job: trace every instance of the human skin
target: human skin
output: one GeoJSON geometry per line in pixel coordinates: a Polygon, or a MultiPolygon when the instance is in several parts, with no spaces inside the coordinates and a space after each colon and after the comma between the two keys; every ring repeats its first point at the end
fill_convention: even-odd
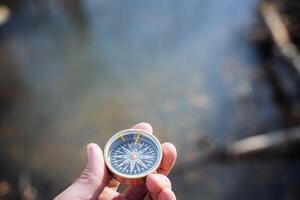
{"type": "MultiPolygon", "coordinates": [[[[177,154],[175,146],[170,143],[162,143],[163,152],[163,156],[161,164],[157,171],[157,173],[148,175],[144,184],[129,187],[122,193],[117,192],[117,189],[120,183],[112,177],[109,173],[104,161],[102,150],[97,144],[92,143],[87,145],[87,163],[85,168],[78,179],[55,198],[53,200],[176,200],[176,197],[171,187],[171,183],[167,176],[172,168],[176,160],[177,154]]],[[[131,127],[137,129],[142,129],[153,134],[153,130],[150,124],[143,122],[131,127]]]]}

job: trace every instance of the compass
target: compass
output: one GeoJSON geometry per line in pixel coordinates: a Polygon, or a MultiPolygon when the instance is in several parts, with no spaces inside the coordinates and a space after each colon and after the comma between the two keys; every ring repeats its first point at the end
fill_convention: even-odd
{"type": "Polygon", "coordinates": [[[124,184],[133,185],[139,184],[144,182],[146,176],[151,173],[155,172],[159,166],[162,158],[162,149],[161,145],[159,141],[154,135],[143,130],[137,129],[127,129],[117,133],[110,138],[107,143],[104,150],[104,156],[106,164],[108,168],[116,179],[124,184]]]}

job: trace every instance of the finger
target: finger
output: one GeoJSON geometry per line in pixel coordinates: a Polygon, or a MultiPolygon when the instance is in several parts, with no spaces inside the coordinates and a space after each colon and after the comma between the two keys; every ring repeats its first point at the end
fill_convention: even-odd
{"type": "Polygon", "coordinates": [[[147,193],[147,195],[142,199],[145,200],[153,200],[150,194],[151,193],[147,193]]]}
{"type": "Polygon", "coordinates": [[[132,186],[127,188],[125,192],[124,191],[123,195],[127,200],[132,200],[143,199],[147,193],[148,192],[147,188],[145,184],[139,184],[141,185],[132,186]]]}
{"type": "MultiPolygon", "coordinates": [[[[159,194],[157,198],[157,200],[176,200],[176,197],[173,191],[167,188],[164,188],[159,194]]],[[[146,197],[142,200],[153,200],[149,192],[146,197]]],[[[156,200],[155,198],[154,200],[156,200]]]]}
{"type": "Polygon", "coordinates": [[[140,129],[150,133],[153,133],[153,129],[151,125],[150,124],[145,122],[140,122],[142,123],[139,123],[132,127],[134,129],[140,129]]]}
{"type": "Polygon", "coordinates": [[[159,194],[157,200],[176,200],[176,197],[174,193],[171,189],[167,188],[164,188],[159,194]]]}
{"type": "Polygon", "coordinates": [[[111,178],[108,174],[104,161],[102,151],[100,147],[96,144],[91,143],[87,147],[87,154],[88,160],[85,168],[79,178],[70,186],[63,192],[55,198],[55,200],[62,199],[76,199],[80,197],[84,199],[96,200],[104,188],[111,178]]]}
{"type": "Polygon", "coordinates": [[[157,172],[161,174],[168,175],[170,171],[174,165],[175,162],[177,157],[177,152],[175,146],[172,144],[167,142],[162,144],[163,154],[163,158],[161,162],[160,166],[157,171],[157,172]]]}
{"type": "MultiPolygon", "coordinates": [[[[108,187],[105,187],[104,189],[98,198],[98,200],[110,200],[114,199],[114,200],[118,199],[122,199],[122,196],[116,191],[115,190],[108,187]]],[[[124,197],[123,198],[124,200],[124,197]]]]}
{"type": "Polygon", "coordinates": [[[115,179],[111,179],[107,185],[106,187],[110,187],[108,188],[115,190],[116,191],[120,184],[120,182],[115,179]]]}
{"type": "Polygon", "coordinates": [[[165,176],[161,174],[151,174],[147,176],[146,181],[146,186],[148,190],[150,193],[151,197],[155,200],[157,200],[159,196],[159,195],[165,188],[170,189],[171,189],[171,183],[169,179],[165,176]]]}
{"type": "MultiPolygon", "coordinates": [[[[164,188],[158,195],[157,199],[160,200],[176,200],[176,197],[173,191],[168,188],[164,188]]],[[[147,193],[147,196],[142,200],[153,200],[150,193],[147,193]]]]}

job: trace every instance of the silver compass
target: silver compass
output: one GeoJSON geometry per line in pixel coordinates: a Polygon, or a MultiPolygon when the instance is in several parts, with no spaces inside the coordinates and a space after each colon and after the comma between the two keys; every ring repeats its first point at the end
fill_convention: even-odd
{"type": "Polygon", "coordinates": [[[107,143],[104,150],[104,156],[106,164],[109,169],[117,180],[125,184],[134,185],[138,184],[143,183],[146,176],[151,173],[155,172],[159,166],[162,158],[162,148],[160,143],[156,137],[150,133],[143,130],[137,129],[128,129],[119,132],[112,136],[107,143]]]}

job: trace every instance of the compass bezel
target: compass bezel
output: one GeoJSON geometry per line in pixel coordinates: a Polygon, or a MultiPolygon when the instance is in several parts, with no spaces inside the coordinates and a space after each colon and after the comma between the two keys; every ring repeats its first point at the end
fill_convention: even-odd
{"type": "Polygon", "coordinates": [[[120,131],[113,135],[108,141],[105,146],[104,151],[104,158],[106,165],[115,177],[118,180],[126,184],[129,183],[135,183],[134,179],[138,181],[136,182],[142,182],[137,180],[145,178],[148,174],[154,173],[157,170],[160,165],[162,159],[163,153],[161,144],[159,140],[152,134],[144,130],[140,129],[126,129],[121,131],[120,131]],[[109,155],[109,151],[110,147],[113,143],[115,141],[119,139],[123,136],[129,134],[133,134],[134,132],[138,133],[139,131],[142,137],[143,136],[147,137],[153,141],[157,146],[158,151],[157,160],[158,158],[157,164],[152,167],[150,171],[148,169],[144,172],[138,174],[132,175],[122,173],[113,168],[110,162],[109,155]]]}

